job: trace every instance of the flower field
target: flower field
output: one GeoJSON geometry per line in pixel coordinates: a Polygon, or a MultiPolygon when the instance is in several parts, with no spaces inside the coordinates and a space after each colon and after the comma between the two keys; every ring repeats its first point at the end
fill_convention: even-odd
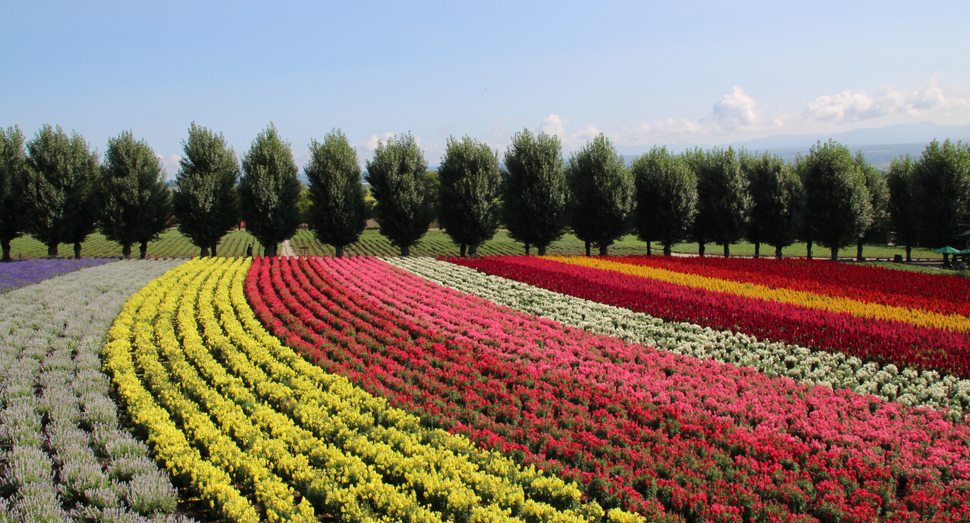
{"type": "Polygon", "coordinates": [[[192,499],[192,517],[207,521],[716,521],[965,521],[970,519],[970,390],[967,367],[967,298],[948,298],[965,291],[933,277],[825,262],[639,257],[582,258],[502,256],[473,259],[391,258],[267,258],[113,263],[79,271],[7,293],[0,300],[31,295],[44,286],[113,297],[101,310],[102,330],[80,335],[73,319],[87,302],[68,293],[34,311],[0,318],[3,373],[0,420],[3,521],[176,521],[192,499]],[[49,342],[16,329],[51,323],[49,342]]]}
{"type": "Polygon", "coordinates": [[[26,285],[33,284],[63,274],[83,268],[100,265],[114,260],[107,258],[88,258],[79,260],[59,259],[52,260],[48,259],[31,259],[0,264],[0,294],[26,285]]]}

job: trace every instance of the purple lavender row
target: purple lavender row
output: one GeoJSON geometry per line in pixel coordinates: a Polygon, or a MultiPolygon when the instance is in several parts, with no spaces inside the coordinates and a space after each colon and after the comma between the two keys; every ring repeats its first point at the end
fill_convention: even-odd
{"type": "Polygon", "coordinates": [[[0,294],[8,291],[81,269],[101,265],[117,259],[114,258],[90,258],[86,259],[31,259],[20,261],[14,261],[0,264],[0,294]]]}

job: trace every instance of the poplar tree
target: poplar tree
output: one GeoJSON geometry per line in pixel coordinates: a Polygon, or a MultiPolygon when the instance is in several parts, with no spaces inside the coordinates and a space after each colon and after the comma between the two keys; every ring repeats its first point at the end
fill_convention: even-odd
{"type": "Polygon", "coordinates": [[[97,152],[91,152],[83,138],[74,131],[70,137],[60,128],[44,125],[27,144],[27,173],[23,194],[25,231],[48,247],[48,257],[57,257],[59,243],[75,242],[75,255],[80,257],[80,244],[88,234],[94,230],[97,217],[97,209],[92,203],[94,185],[98,177],[99,165],[97,152]]]}
{"type": "Polygon", "coordinates": [[[561,142],[556,136],[543,133],[536,135],[526,129],[513,136],[511,145],[506,151],[504,157],[502,218],[510,237],[525,244],[525,252],[528,256],[530,246],[536,246],[540,256],[544,256],[548,245],[561,238],[568,223],[567,205],[569,200],[569,191],[566,183],[565,166],[561,152],[561,142]]]}
{"type": "Polygon", "coordinates": [[[494,236],[498,223],[501,176],[498,164],[498,154],[485,143],[474,140],[466,135],[460,140],[449,137],[445,155],[438,171],[440,182],[438,221],[440,226],[456,244],[467,244],[469,256],[477,256],[477,247],[494,236]]]}
{"type": "Polygon", "coordinates": [[[24,137],[19,128],[15,126],[5,130],[0,127],[0,246],[2,246],[2,262],[10,262],[11,241],[21,236],[25,225],[23,215],[22,193],[27,174],[27,163],[24,145],[24,137]]]}
{"type": "Polygon", "coordinates": [[[670,257],[672,245],[684,239],[692,224],[696,213],[697,195],[697,182],[693,172],[682,158],[670,155],[665,147],[654,147],[650,152],[635,159],[631,167],[635,188],[635,206],[633,216],[634,227],[640,239],[647,242],[658,241],[663,245],[663,254],[670,257]]]}
{"type": "Polygon", "coordinates": [[[864,175],[856,165],[849,149],[833,140],[824,143],[818,142],[798,164],[800,175],[806,191],[806,202],[805,221],[808,236],[820,245],[830,248],[832,261],[838,260],[838,250],[856,243],[872,221],[872,209],[864,175]]]}
{"type": "Polygon", "coordinates": [[[172,194],[173,211],[178,224],[178,230],[200,249],[200,257],[216,256],[218,243],[238,222],[238,203],[235,188],[240,176],[240,166],[234,150],[228,146],[223,136],[193,122],[188,130],[188,139],[182,141],[183,153],[176,179],[177,188],[172,194]]]}
{"type": "Polygon", "coordinates": [[[279,243],[292,237],[301,223],[297,205],[302,185],[297,177],[298,169],[294,162],[289,142],[282,141],[272,122],[265,130],[259,133],[242,161],[243,174],[238,189],[241,217],[246,223],[246,228],[261,244],[266,256],[276,257],[279,243]]]}
{"type": "Polygon", "coordinates": [[[590,245],[599,247],[599,255],[608,255],[608,247],[629,231],[634,189],[631,173],[626,168],[622,157],[605,135],[601,134],[570,157],[566,173],[572,204],[571,226],[576,236],[586,243],[586,254],[590,256],[590,245]]]}
{"type": "Polygon", "coordinates": [[[371,187],[371,193],[376,201],[375,209],[376,219],[380,227],[380,233],[394,245],[399,247],[402,256],[409,256],[411,247],[415,245],[427,231],[432,217],[426,179],[427,163],[413,136],[409,133],[400,137],[393,136],[385,143],[379,140],[372,160],[366,162],[367,174],[365,178],[371,187]]]}
{"type": "Polygon", "coordinates": [[[955,144],[947,140],[941,144],[934,139],[926,148],[913,167],[913,194],[920,242],[931,247],[942,247],[957,239],[964,228],[963,224],[970,195],[970,148],[959,141],[955,144]]]}
{"type": "Polygon", "coordinates": [[[894,234],[896,245],[904,244],[906,254],[905,258],[907,262],[912,261],[911,253],[912,247],[917,242],[917,219],[913,197],[913,172],[915,167],[913,158],[908,154],[903,157],[899,157],[893,160],[886,175],[886,180],[889,191],[889,197],[887,210],[889,225],[894,234]]]}
{"type": "Polygon", "coordinates": [[[748,192],[748,181],[741,171],[739,159],[732,148],[724,149],[715,148],[705,152],[698,148],[686,156],[697,179],[698,207],[699,218],[695,227],[695,236],[700,244],[703,256],[703,243],[710,241],[723,246],[725,258],[730,256],[730,245],[739,241],[745,237],[747,230],[748,213],[751,205],[751,198],[748,192]]]}
{"type": "Polygon", "coordinates": [[[309,194],[311,202],[309,209],[308,222],[317,238],[323,243],[334,245],[336,257],[342,257],[344,246],[357,242],[366,225],[366,209],[360,167],[355,149],[351,147],[347,138],[338,128],[325,135],[323,143],[312,140],[310,146],[310,161],[303,169],[309,180],[309,194]]]}
{"type": "Polygon", "coordinates": [[[863,250],[865,243],[870,243],[877,238],[882,240],[886,231],[888,212],[889,189],[885,178],[882,173],[870,164],[861,151],[858,151],[854,159],[856,167],[860,170],[864,178],[864,182],[869,195],[869,202],[872,210],[871,221],[859,238],[857,244],[857,261],[864,261],[863,250]]]}
{"type": "Polygon", "coordinates": [[[801,227],[804,210],[805,196],[801,181],[794,169],[777,156],[766,153],[761,156],[753,156],[742,153],[741,165],[749,184],[749,190],[752,200],[752,205],[749,216],[748,240],[755,244],[755,257],[760,256],[760,243],[775,247],[775,258],[782,258],[782,249],[794,243],[797,239],[801,227]]]}
{"type": "Polygon", "coordinates": [[[140,242],[140,258],[146,258],[148,242],[158,239],[159,234],[167,228],[171,215],[170,194],[164,182],[164,172],[160,161],[144,139],[136,142],[131,131],[124,131],[117,137],[109,139],[98,185],[99,203],[102,210],[100,231],[109,240],[121,244],[124,258],[130,259],[132,245],[140,242]]]}

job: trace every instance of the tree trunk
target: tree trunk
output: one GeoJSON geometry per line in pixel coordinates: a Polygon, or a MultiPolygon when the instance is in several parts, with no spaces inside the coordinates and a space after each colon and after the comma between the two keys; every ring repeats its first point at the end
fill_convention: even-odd
{"type": "Polygon", "coordinates": [[[649,256],[653,255],[652,254],[651,242],[649,241],[646,242],[647,251],[647,255],[649,256]]]}
{"type": "Polygon", "coordinates": [[[760,242],[755,242],[754,244],[755,248],[754,257],[756,259],[760,257],[760,242]]]}
{"type": "Polygon", "coordinates": [[[729,243],[725,243],[723,247],[724,253],[724,257],[726,258],[730,258],[730,245],[729,243]]]}
{"type": "Polygon", "coordinates": [[[599,255],[602,256],[607,256],[608,254],[608,246],[604,244],[599,246],[599,255]]]}
{"type": "Polygon", "coordinates": [[[672,256],[672,245],[670,244],[664,244],[663,248],[663,252],[664,256],[672,256]]]}
{"type": "Polygon", "coordinates": [[[863,255],[863,242],[861,239],[857,244],[857,261],[865,261],[865,259],[863,255]]]}
{"type": "Polygon", "coordinates": [[[56,258],[58,253],[58,243],[48,244],[48,257],[51,258],[56,258]]]}
{"type": "Polygon", "coordinates": [[[907,262],[911,262],[912,261],[911,254],[912,246],[908,244],[905,247],[906,256],[906,260],[907,262]]]}
{"type": "Polygon", "coordinates": [[[477,250],[478,246],[477,244],[473,244],[468,246],[468,251],[469,257],[473,258],[477,257],[477,250]]]}
{"type": "Polygon", "coordinates": [[[140,246],[140,259],[145,259],[147,254],[148,242],[142,242],[140,246]]]}
{"type": "Polygon", "coordinates": [[[209,256],[209,251],[208,247],[204,246],[202,246],[200,250],[200,258],[204,258],[209,256]]]}
{"type": "Polygon", "coordinates": [[[460,256],[464,258],[466,255],[467,251],[467,247],[465,243],[461,243],[460,246],[460,256]]]}
{"type": "Polygon", "coordinates": [[[545,256],[546,254],[546,246],[544,245],[539,245],[537,251],[538,249],[538,255],[541,256],[545,256]]]}
{"type": "Polygon", "coordinates": [[[0,248],[2,248],[2,262],[11,262],[10,252],[11,254],[11,247],[10,240],[3,239],[5,240],[0,240],[0,248]]]}
{"type": "Polygon", "coordinates": [[[401,246],[400,251],[400,255],[404,257],[410,256],[410,247],[408,246],[401,246]]]}
{"type": "Polygon", "coordinates": [[[524,248],[525,246],[525,255],[528,256],[530,255],[530,245],[529,243],[525,243],[524,248]]]}
{"type": "Polygon", "coordinates": [[[585,252],[587,257],[591,256],[591,243],[588,241],[586,241],[585,244],[585,252]]]}
{"type": "Polygon", "coordinates": [[[210,250],[212,258],[217,256],[217,247],[218,243],[214,241],[211,245],[210,250]]]}
{"type": "Polygon", "coordinates": [[[831,261],[838,261],[838,251],[839,251],[838,247],[832,247],[831,250],[831,261]]]}
{"type": "Polygon", "coordinates": [[[80,242],[75,242],[74,245],[74,254],[75,259],[81,259],[81,253],[82,249],[81,244],[80,242]]]}
{"type": "Polygon", "coordinates": [[[778,259],[782,259],[783,257],[782,251],[782,247],[780,246],[776,246],[775,249],[775,257],[778,259]]]}
{"type": "Polygon", "coordinates": [[[812,254],[812,250],[813,242],[810,240],[806,242],[806,245],[807,259],[811,260],[813,258],[812,254]]]}
{"type": "Polygon", "coordinates": [[[338,258],[342,258],[343,256],[344,251],[344,247],[341,245],[337,246],[335,246],[335,257],[338,258]]]}
{"type": "Polygon", "coordinates": [[[698,253],[699,257],[704,257],[705,253],[706,247],[704,242],[699,242],[698,245],[698,253]]]}
{"type": "Polygon", "coordinates": [[[130,259],[131,253],[131,245],[129,244],[124,244],[122,247],[122,254],[124,259],[126,260],[130,259]]]}

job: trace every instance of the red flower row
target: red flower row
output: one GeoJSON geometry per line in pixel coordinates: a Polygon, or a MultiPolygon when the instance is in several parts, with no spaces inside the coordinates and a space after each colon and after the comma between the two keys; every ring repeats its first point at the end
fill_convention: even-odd
{"type": "Polygon", "coordinates": [[[446,261],[473,268],[487,274],[501,276],[550,290],[643,313],[669,321],[686,322],[753,335],[759,338],[833,351],[838,351],[870,361],[937,370],[962,377],[970,377],[970,339],[963,333],[910,325],[905,323],[857,317],[847,313],[837,313],[677,285],[604,270],[584,267],[531,257],[495,257],[473,259],[447,258],[446,261]]]}
{"type": "Polygon", "coordinates": [[[639,256],[609,257],[609,261],[645,266],[708,277],[781,288],[892,306],[919,309],[945,314],[970,315],[970,280],[963,278],[893,270],[884,268],[806,259],[759,259],[639,256]]]}
{"type": "Polygon", "coordinates": [[[924,510],[943,499],[961,498],[950,490],[919,503],[924,487],[904,488],[906,503],[895,501],[898,484],[887,468],[871,466],[844,452],[774,434],[754,435],[726,421],[684,411],[677,405],[642,404],[610,388],[549,370],[542,372],[529,366],[512,364],[475,347],[412,322],[375,304],[369,297],[347,290],[314,263],[256,260],[247,283],[247,294],[262,321],[277,335],[328,370],[346,375],[361,386],[421,415],[427,421],[467,435],[476,441],[583,482],[589,494],[606,506],[623,506],[657,519],[686,517],[715,521],[735,521],[755,517],[788,519],[792,514],[807,513],[821,519],[837,516],[864,522],[889,508],[898,516],[924,510]]]}

